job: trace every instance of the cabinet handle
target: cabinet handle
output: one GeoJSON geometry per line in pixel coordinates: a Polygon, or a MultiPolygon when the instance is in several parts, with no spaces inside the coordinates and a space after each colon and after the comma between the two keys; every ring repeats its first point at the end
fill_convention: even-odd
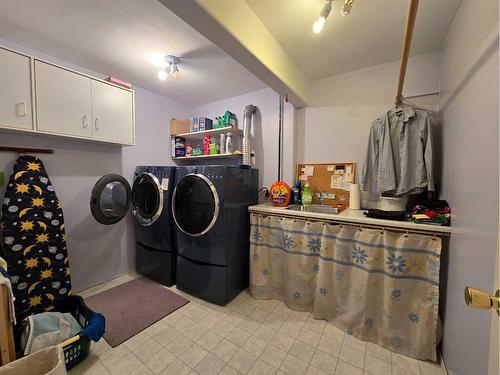
{"type": "Polygon", "coordinates": [[[20,102],[15,105],[16,116],[18,117],[22,117],[26,116],[26,103],[24,102],[20,102]]]}
{"type": "Polygon", "coordinates": [[[88,128],[88,117],[89,116],[85,115],[83,117],[83,128],[88,128]]]}
{"type": "Polygon", "coordinates": [[[98,130],[100,129],[100,123],[98,118],[96,118],[95,121],[95,129],[98,130]]]}

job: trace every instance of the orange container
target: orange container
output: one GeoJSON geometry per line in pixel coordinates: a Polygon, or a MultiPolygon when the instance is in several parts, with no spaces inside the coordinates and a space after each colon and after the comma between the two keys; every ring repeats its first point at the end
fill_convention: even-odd
{"type": "Polygon", "coordinates": [[[270,199],[273,206],[280,207],[286,207],[290,203],[292,192],[289,186],[286,182],[280,181],[275,183],[271,186],[270,193],[270,199]]]}

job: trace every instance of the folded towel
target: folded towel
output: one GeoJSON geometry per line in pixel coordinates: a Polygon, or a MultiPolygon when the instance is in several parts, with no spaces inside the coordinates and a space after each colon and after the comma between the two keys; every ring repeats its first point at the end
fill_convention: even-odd
{"type": "Polygon", "coordinates": [[[0,259],[0,268],[3,268],[6,272],[7,270],[7,263],[1,256],[0,259]]]}
{"type": "Polygon", "coordinates": [[[12,287],[9,274],[7,272],[7,264],[4,259],[0,257],[0,286],[5,285],[8,290],[9,299],[8,297],[10,321],[14,324],[16,324],[15,309],[14,304],[15,298],[12,291],[12,287]]]}
{"type": "Polygon", "coordinates": [[[407,220],[407,218],[406,211],[387,211],[375,209],[368,209],[367,212],[364,212],[364,215],[368,217],[380,219],[390,220],[403,221],[407,220]]]}
{"type": "Polygon", "coordinates": [[[84,334],[88,337],[94,342],[98,342],[105,332],[105,318],[102,314],[98,313],[94,313],[90,318],[86,327],[81,330],[80,334],[84,334]]]}
{"type": "Polygon", "coordinates": [[[22,321],[23,331],[20,345],[26,355],[50,346],[59,344],[72,337],[77,335],[81,331],[81,327],[75,319],[70,313],[50,312],[41,313],[29,316],[22,321]]]}

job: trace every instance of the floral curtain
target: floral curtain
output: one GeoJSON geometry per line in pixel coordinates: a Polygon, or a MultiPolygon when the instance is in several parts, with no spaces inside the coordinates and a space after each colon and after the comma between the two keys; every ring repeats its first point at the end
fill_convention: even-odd
{"type": "Polygon", "coordinates": [[[312,311],[315,318],[331,321],[334,325],[357,338],[378,344],[392,351],[422,360],[436,360],[436,347],[440,339],[438,331],[440,324],[438,315],[441,239],[433,236],[400,233],[359,227],[251,214],[250,263],[250,292],[257,299],[282,299],[290,308],[302,311],[312,311]]]}

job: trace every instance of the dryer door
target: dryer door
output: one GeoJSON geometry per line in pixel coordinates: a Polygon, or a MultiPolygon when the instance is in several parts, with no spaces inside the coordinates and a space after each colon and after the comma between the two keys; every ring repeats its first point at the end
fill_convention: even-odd
{"type": "Polygon", "coordinates": [[[178,228],[184,233],[192,237],[200,236],[207,233],[214,225],[218,217],[219,211],[219,198],[215,187],[209,179],[201,174],[193,173],[185,176],[178,182],[174,190],[172,207],[173,217],[178,228]]]}
{"type": "Polygon", "coordinates": [[[90,204],[91,213],[98,222],[102,224],[109,225],[119,222],[127,213],[130,206],[131,196],[131,189],[129,184],[125,178],[120,175],[114,174],[109,174],[100,178],[92,190],[90,204]]]}
{"type": "Polygon", "coordinates": [[[134,181],[132,189],[132,211],[138,223],[144,226],[148,226],[154,223],[161,215],[163,208],[163,189],[158,179],[153,174],[146,172],[137,175],[134,181]]]}

